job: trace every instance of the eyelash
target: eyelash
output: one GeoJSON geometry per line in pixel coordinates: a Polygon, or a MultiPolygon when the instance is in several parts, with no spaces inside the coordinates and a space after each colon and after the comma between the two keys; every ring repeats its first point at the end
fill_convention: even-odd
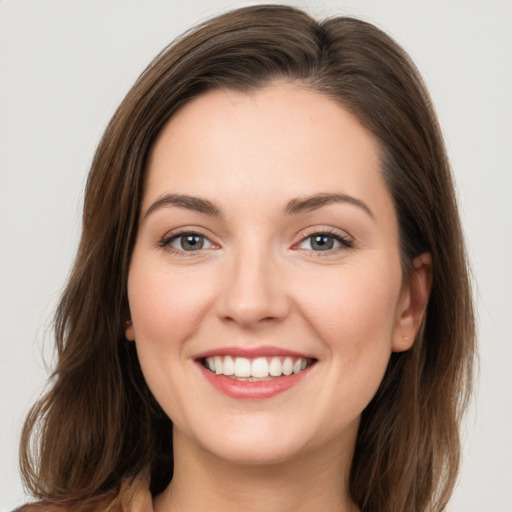
{"type": "Polygon", "coordinates": [[[342,236],[339,232],[332,230],[327,229],[303,234],[301,239],[299,243],[294,246],[297,247],[305,242],[309,239],[313,240],[313,237],[317,237],[324,236],[333,239],[340,244],[340,246],[325,250],[315,251],[311,249],[303,249],[306,250],[310,250],[315,256],[320,257],[328,255],[341,251],[353,248],[354,244],[353,240],[346,236],[342,236]]]}
{"type": "MultiPolygon", "coordinates": [[[[340,244],[339,246],[325,250],[316,251],[312,249],[303,249],[305,250],[309,250],[317,256],[320,257],[324,255],[332,254],[338,251],[354,248],[354,242],[350,239],[341,235],[337,232],[330,230],[323,230],[301,235],[302,237],[299,243],[294,245],[294,248],[301,245],[309,239],[322,236],[333,239],[340,244]]],[[[204,248],[202,247],[197,250],[191,250],[177,249],[171,245],[174,241],[187,236],[197,236],[208,242],[211,246],[215,245],[204,234],[193,231],[181,231],[183,232],[173,233],[164,237],[158,244],[159,247],[164,248],[173,254],[192,256],[196,255],[204,248]]]]}
{"type": "Polygon", "coordinates": [[[174,254],[190,256],[196,256],[200,252],[202,248],[198,250],[191,250],[189,251],[181,249],[176,248],[171,245],[174,241],[184,237],[190,236],[194,236],[199,237],[209,242],[213,246],[214,244],[203,234],[198,232],[192,231],[181,231],[183,232],[173,233],[164,237],[158,244],[161,248],[164,248],[171,253],[174,254]]]}

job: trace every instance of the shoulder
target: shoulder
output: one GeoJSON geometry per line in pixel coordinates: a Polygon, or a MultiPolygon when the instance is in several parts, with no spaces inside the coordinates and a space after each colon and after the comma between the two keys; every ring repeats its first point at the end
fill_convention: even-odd
{"type": "Polygon", "coordinates": [[[12,511],[13,512],[67,512],[67,508],[63,506],[41,502],[26,504],[12,511]]]}
{"type": "Polygon", "coordinates": [[[11,512],[104,512],[108,510],[108,512],[153,512],[152,496],[149,490],[148,479],[143,477],[125,478],[121,483],[120,488],[108,492],[90,500],[86,503],[70,503],[43,501],[26,504],[11,512]]]}

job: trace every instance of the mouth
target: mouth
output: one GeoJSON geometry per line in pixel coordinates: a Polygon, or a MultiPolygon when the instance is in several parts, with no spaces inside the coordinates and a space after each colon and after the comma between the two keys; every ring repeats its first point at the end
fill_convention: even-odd
{"type": "Polygon", "coordinates": [[[222,375],[234,380],[251,382],[268,381],[279,377],[295,375],[304,371],[316,362],[315,359],[303,357],[280,356],[248,358],[246,357],[236,357],[229,355],[217,355],[199,359],[201,363],[207,370],[217,375],[222,375]]]}
{"type": "Polygon", "coordinates": [[[270,398],[296,386],[302,381],[319,360],[309,356],[274,347],[262,347],[250,350],[231,347],[214,350],[198,355],[195,360],[205,378],[214,388],[231,398],[252,400],[270,398]]]}

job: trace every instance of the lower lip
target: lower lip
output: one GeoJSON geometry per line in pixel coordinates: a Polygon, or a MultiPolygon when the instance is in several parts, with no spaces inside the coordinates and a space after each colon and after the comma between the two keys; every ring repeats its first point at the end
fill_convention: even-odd
{"type": "Polygon", "coordinates": [[[312,367],[310,366],[301,372],[287,376],[276,377],[265,381],[241,381],[233,379],[223,375],[218,375],[205,368],[201,363],[198,363],[203,374],[211,385],[224,394],[232,398],[253,400],[269,398],[279,394],[295,386],[302,380],[312,367]]]}

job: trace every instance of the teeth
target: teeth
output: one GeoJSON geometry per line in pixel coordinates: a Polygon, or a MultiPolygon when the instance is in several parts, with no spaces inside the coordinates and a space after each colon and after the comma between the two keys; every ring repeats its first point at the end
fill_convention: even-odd
{"type": "Polygon", "coordinates": [[[273,357],[270,362],[269,369],[269,374],[274,377],[283,375],[282,374],[282,364],[280,358],[276,357],[273,357]]]}
{"type": "Polygon", "coordinates": [[[252,363],[251,370],[251,377],[259,377],[261,378],[269,376],[269,366],[266,358],[260,357],[261,358],[254,359],[252,363]]]}
{"type": "Polygon", "coordinates": [[[223,372],[223,362],[221,357],[219,356],[215,356],[214,358],[215,370],[216,374],[221,375],[223,372]]]}
{"type": "Polygon", "coordinates": [[[232,376],[242,378],[258,378],[267,379],[270,377],[288,376],[292,374],[296,374],[306,369],[308,365],[308,361],[304,358],[280,357],[276,356],[271,358],[259,357],[251,360],[247,358],[239,357],[234,358],[229,356],[216,356],[206,358],[205,365],[211,371],[219,375],[232,376]]]}
{"type": "Polygon", "coordinates": [[[283,365],[283,374],[287,376],[291,375],[293,371],[293,363],[294,365],[292,358],[288,357],[287,356],[284,360],[283,365]]]}
{"type": "Polygon", "coordinates": [[[233,359],[231,356],[227,356],[224,358],[223,365],[223,375],[228,376],[234,375],[235,371],[235,368],[233,359]]]}
{"type": "Polygon", "coordinates": [[[244,358],[238,357],[235,359],[234,372],[235,376],[240,377],[251,377],[251,360],[244,358]]]}

